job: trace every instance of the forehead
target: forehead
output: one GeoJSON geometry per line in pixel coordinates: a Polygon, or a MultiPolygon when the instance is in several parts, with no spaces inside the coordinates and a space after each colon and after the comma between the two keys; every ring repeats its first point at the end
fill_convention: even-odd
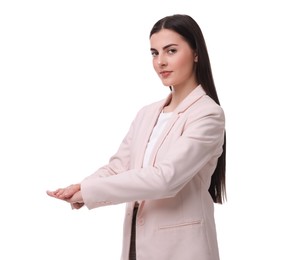
{"type": "Polygon", "coordinates": [[[153,34],[150,38],[151,49],[152,48],[159,49],[171,44],[181,45],[182,44],[187,44],[183,37],[175,31],[167,29],[162,29],[158,32],[153,34]]]}

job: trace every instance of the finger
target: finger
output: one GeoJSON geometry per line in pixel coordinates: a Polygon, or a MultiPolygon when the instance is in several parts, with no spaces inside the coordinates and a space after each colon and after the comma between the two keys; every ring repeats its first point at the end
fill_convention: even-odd
{"type": "Polygon", "coordinates": [[[61,196],[64,198],[68,199],[72,197],[76,192],[76,191],[73,187],[69,187],[67,188],[66,188],[61,196]]]}
{"type": "Polygon", "coordinates": [[[54,197],[55,196],[53,191],[46,190],[48,191],[46,191],[47,195],[48,195],[52,197],[54,197]]]}
{"type": "Polygon", "coordinates": [[[47,190],[46,192],[49,196],[56,197],[57,197],[57,195],[60,189],[59,189],[55,191],[51,191],[47,190]]]}
{"type": "Polygon", "coordinates": [[[59,194],[62,189],[58,188],[60,189],[54,190],[56,191],[51,191],[47,190],[47,194],[51,196],[55,196],[55,197],[59,194]]]}
{"type": "Polygon", "coordinates": [[[49,196],[61,199],[67,199],[71,198],[74,194],[80,190],[80,184],[73,184],[75,185],[71,185],[65,188],[60,188],[54,191],[47,191],[47,193],[49,196]]]}
{"type": "Polygon", "coordinates": [[[80,185],[78,184],[74,184],[76,185],[71,185],[69,186],[65,189],[63,195],[62,193],[62,198],[66,198],[68,199],[72,197],[73,195],[79,191],[80,191],[80,185]]]}
{"type": "Polygon", "coordinates": [[[63,194],[65,193],[66,189],[57,189],[59,190],[55,192],[55,196],[59,197],[57,198],[62,198],[63,194]]]}
{"type": "Polygon", "coordinates": [[[62,199],[70,199],[76,192],[77,191],[71,188],[73,187],[69,187],[61,191],[57,194],[58,197],[62,199]]]}
{"type": "Polygon", "coordinates": [[[68,190],[73,192],[74,193],[75,193],[80,190],[80,184],[73,184],[75,185],[71,185],[67,188],[68,190]]]}
{"type": "Polygon", "coordinates": [[[54,191],[49,191],[48,189],[47,193],[49,196],[60,199],[64,199],[64,194],[66,190],[64,189],[58,189],[54,191]]]}

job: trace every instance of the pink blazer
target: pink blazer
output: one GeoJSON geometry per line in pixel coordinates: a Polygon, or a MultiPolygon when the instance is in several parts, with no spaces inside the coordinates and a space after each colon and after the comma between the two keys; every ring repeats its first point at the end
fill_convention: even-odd
{"type": "Polygon", "coordinates": [[[149,138],[159,115],[171,96],[166,99],[147,106],[141,109],[132,123],[118,150],[110,159],[109,163],[85,179],[81,183],[81,191],[86,206],[90,209],[103,206],[126,203],[122,255],[120,260],[128,260],[131,230],[132,213],[135,201],[140,201],[137,218],[136,245],[138,260],[218,260],[219,256],[214,216],[214,204],[208,191],[210,180],[222,151],[225,123],[223,110],[204,92],[203,88],[199,85],[177,107],[156,144],[152,153],[148,167],[142,168],[145,149],[149,138]]]}

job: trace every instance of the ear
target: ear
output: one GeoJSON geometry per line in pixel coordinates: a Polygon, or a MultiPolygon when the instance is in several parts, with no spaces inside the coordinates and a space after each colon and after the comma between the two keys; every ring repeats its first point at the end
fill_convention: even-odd
{"type": "Polygon", "coordinates": [[[194,58],[194,62],[198,62],[198,56],[195,52],[194,58]]]}

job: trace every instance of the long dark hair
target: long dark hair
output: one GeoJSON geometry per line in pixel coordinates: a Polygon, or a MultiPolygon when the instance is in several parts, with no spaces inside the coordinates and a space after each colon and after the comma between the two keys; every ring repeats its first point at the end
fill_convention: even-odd
{"type": "MultiPolygon", "coordinates": [[[[198,54],[198,60],[195,72],[198,83],[201,84],[207,95],[211,97],[217,104],[220,104],[215,86],[211,68],[210,61],[205,41],[201,29],[194,19],[187,15],[175,14],[176,15],[167,16],[156,22],[151,31],[149,37],[163,29],[173,30],[184,38],[190,46],[198,54]]],[[[226,198],[226,184],[225,180],[226,164],[226,131],[224,135],[223,151],[221,155],[218,159],[218,162],[215,170],[211,178],[211,184],[210,182],[209,192],[214,202],[217,203],[222,204],[226,198]]]]}

